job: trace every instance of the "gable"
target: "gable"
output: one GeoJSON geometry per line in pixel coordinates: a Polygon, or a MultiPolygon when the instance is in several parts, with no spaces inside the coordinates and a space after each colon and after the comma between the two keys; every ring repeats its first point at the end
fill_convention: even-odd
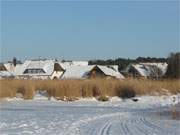
{"type": "Polygon", "coordinates": [[[4,64],[0,64],[0,71],[7,71],[6,66],[5,68],[4,64]]]}
{"type": "Polygon", "coordinates": [[[106,76],[104,72],[97,66],[95,66],[88,74],[89,77],[92,78],[97,77],[101,77],[106,76]]]}
{"type": "Polygon", "coordinates": [[[54,71],[65,71],[59,63],[54,63],[54,71]]]}

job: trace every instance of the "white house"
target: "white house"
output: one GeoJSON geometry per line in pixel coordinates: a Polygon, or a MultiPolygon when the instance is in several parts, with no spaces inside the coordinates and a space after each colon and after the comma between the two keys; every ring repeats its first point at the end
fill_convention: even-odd
{"type": "Polygon", "coordinates": [[[17,77],[18,78],[29,79],[27,78],[32,79],[56,79],[60,77],[64,72],[64,69],[58,64],[60,63],[57,63],[53,60],[26,60],[22,65],[18,66],[15,67],[14,72],[14,73],[17,77]]]}

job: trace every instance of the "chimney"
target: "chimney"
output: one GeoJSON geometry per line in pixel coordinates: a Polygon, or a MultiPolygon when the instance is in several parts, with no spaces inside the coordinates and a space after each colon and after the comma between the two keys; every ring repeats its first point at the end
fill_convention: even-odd
{"type": "Polygon", "coordinates": [[[17,64],[17,60],[14,56],[13,61],[14,68],[17,64]]]}

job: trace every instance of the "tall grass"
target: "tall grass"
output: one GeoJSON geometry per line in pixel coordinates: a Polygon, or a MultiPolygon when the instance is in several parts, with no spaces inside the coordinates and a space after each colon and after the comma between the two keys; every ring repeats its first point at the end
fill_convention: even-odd
{"type": "Polygon", "coordinates": [[[180,80],[151,80],[135,79],[115,80],[97,79],[91,80],[0,80],[0,98],[9,97],[15,97],[17,93],[22,93],[22,94],[25,99],[32,99],[36,90],[46,90],[50,96],[61,98],[67,97],[72,98],[86,97],[113,96],[119,96],[123,95],[123,91],[129,89],[135,93],[133,94],[142,95],[149,95],[160,94],[160,95],[169,93],[174,94],[180,93],[180,80]]]}

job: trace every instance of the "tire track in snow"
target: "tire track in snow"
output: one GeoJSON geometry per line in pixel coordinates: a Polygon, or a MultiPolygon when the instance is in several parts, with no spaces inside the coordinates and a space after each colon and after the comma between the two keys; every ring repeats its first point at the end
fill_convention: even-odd
{"type": "Polygon", "coordinates": [[[145,129],[139,126],[135,125],[136,129],[145,135],[149,135],[148,134],[147,132],[149,132],[145,129]]]}
{"type": "Polygon", "coordinates": [[[100,130],[99,134],[97,135],[109,135],[109,132],[111,127],[111,123],[109,122],[107,122],[107,124],[106,122],[100,130]]]}
{"type": "Polygon", "coordinates": [[[141,121],[144,125],[152,130],[156,130],[153,132],[157,131],[155,132],[161,132],[162,134],[162,132],[166,133],[168,132],[163,129],[163,128],[156,125],[150,122],[143,117],[142,116],[141,121]]]}
{"type": "MultiPolygon", "coordinates": [[[[137,135],[142,134],[147,135],[151,135],[153,134],[151,130],[153,129],[147,129],[148,127],[142,122],[142,118],[143,119],[145,118],[141,116],[136,115],[138,116],[135,116],[129,117],[123,120],[125,121],[120,123],[122,131],[122,134],[129,135],[135,135],[139,134],[137,135]],[[130,121],[127,119],[131,119],[130,121]]],[[[122,120],[121,118],[120,120],[122,120]]]]}
{"type": "Polygon", "coordinates": [[[139,119],[135,119],[134,123],[133,124],[139,132],[145,135],[149,135],[153,134],[152,129],[147,126],[148,125],[145,125],[143,120],[146,119],[144,117],[136,115],[138,116],[135,116],[139,119]]]}
{"type": "MultiPolygon", "coordinates": [[[[114,113],[106,114],[98,116],[96,116],[92,118],[88,117],[90,118],[83,119],[75,122],[71,124],[69,128],[67,130],[65,134],[66,135],[80,135],[80,127],[82,124],[86,124],[91,122],[94,121],[95,121],[106,118],[118,116],[120,116],[123,114],[120,112],[116,113],[114,113]]],[[[107,122],[103,127],[105,128],[102,133],[104,132],[104,135],[106,130],[107,132],[108,133],[111,126],[109,128],[108,124],[106,128],[106,126],[107,122]]]]}
{"type": "Polygon", "coordinates": [[[125,135],[132,135],[132,134],[129,129],[126,122],[121,122],[121,126],[122,130],[125,135]]]}
{"type": "Polygon", "coordinates": [[[75,122],[71,124],[67,131],[65,135],[79,135],[81,134],[80,129],[82,128],[81,126],[85,125],[85,128],[89,128],[87,133],[85,134],[96,135],[109,135],[111,130],[112,125],[117,122],[121,124],[119,125],[123,135],[143,134],[145,135],[158,134],[163,134],[161,133],[167,134],[167,132],[170,133],[170,132],[161,127],[157,126],[155,123],[151,123],[151,122],[145,119],[146,118],[138,115],[133,116],[131,113],[125,114],[121,112],[117,112],[119,113],[113,113],[101,115],[99,116],[100,115],[90,118],[92,117],[85,118],[75,122]],[[112,119],[112,117],[117,117],[119,118],[118,122],[117,119],[112,119]],[[92,123],[95,122],[93,126],[91,126],[92,123]],[[90,125],[88,126],[87,127],[88,122],[90,125]],[[100,122],[102,124],[97,124],[100,122]],[[130,121],[128,120],[131,119],[130,121]]]}

